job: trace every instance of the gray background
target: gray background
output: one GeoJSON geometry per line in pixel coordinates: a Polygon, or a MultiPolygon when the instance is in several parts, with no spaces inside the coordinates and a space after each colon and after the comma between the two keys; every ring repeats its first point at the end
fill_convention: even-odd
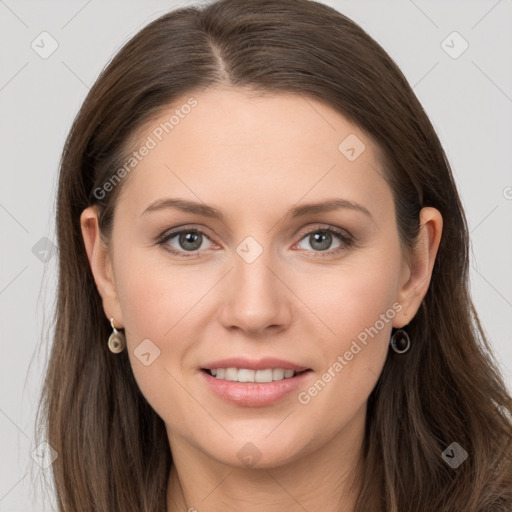
{"type": "MultiPolygon", "coordinates": [[[[34,442],[34,418],[48,343],[47,323],[53,308],[57,262],[50,244],[54,240],[53,207],[58,161],[67,132],[80,105],[101,69],[126,40],[151,20],[173,8],[191,2],[153,1],[46,1],[0,0],[0,144],[1,148],[0,227],[0,344],[0,512],[52,510],[50,502],[44,505],[32,482],[49,473],[31,461],[34,442]],[[56,51],[44,60],[30,45],[45,30],[59,43],[56,51]]],[[[384,47],[401,68],[430,117],[450,160],[466,211],[472,238],[471,280],[474,300],[510,389],[512,385],[512,167],[512,0],[444,1],[423,0],[375,1],[325,1],[354,20],[384,47]],[[456,59],[445,51],[459,53],[464,42],[451,35],[456,30],[470,46],[456,59]]],[[[44,49],[51,48],[47,38],[44,49]]]]}

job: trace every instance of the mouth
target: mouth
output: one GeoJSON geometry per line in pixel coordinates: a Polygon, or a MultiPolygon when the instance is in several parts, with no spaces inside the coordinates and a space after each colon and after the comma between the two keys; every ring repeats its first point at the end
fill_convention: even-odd
{"type": "Polygon", "coordinates": [[[252,369],[231,367],[223,368],[202,368],[198,373],[202,378],[204,384],[212,393],[226,402],[243,407],[264,407],[279,403],[284,399],[308,384],[313,373],[313,369],[270,368],[252,369]]]}
{"type": "Polygon", "coordinates": [[[237,406],[252,407],[263,407],[279,403],[294,392],[308,384],[314,372],[312,368],[280,358],[267,356],[259,359],[252,359],[245,357],[232,357],[225,359],[220,359],[201,364],[198,372],[204,385],[216,396],[237,406]]]}
{"type": "Polygon", "coordinates": [[[281,368],[270,368],[257,370],[244,368],[229,367],[227,368],[201,368],[202,371],[219,380],[223,380],[232,382],[247,383],[265,383],[276,382],[296,377],[304,373],[312,371],[311,369],[298,370],[281,368]]]}

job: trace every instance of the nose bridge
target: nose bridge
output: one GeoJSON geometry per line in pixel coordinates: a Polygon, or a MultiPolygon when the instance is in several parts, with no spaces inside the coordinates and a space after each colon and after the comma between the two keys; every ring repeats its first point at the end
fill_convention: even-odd
{"type": "Polygon", "coordinates": [[[248,236],[239,243],[233,255],[233,269],[230,273],[228,290],[224,304],[222,318],[225,325],[237,325],[245,330],[254,330],[258,331],[270,325],[279,325],[287,322],[289,317],[289,306],[286,288],[279,278],[279,273],[275,251],[271,244],[272,236],[265,232],[261,235],[248,236]]]}
{"type": "Polygon", "coordinates": [[[274,249],[272,246],[271,236],[266,234],[258,236],[258,239],[252,236],[248,236],[241,241],[236,248],[236,253],[234,256],[234,278],[237,290],[247,295],[252,301],[265,298],[266,301],[272,300],[275,294],[279,292],[275,274],[270,269],[276,266],[276,260],[274,256],[274,249]]]}

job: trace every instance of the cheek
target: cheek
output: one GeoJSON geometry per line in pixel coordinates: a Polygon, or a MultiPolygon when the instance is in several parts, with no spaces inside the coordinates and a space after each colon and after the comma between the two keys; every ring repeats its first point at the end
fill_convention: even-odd
{"type": "MultiPolygon", "coordinates": [[[[326,411],[335,404],[340,406],[340,414],[346,419],[356,412],[366,401],[377,381],[387,356],[393,320],[403,307],[396,301],[400,259],[399,247],[390,247],[368,252],[365,258],[351,260],[351,265],[338,268],[327,277],[314,281],[321,286],[313,293],[304,287],[302,293],[308,296],[305,300],[322,322],[322,335],[318,343],[322,363],[315,382],[302,397],[301,402],[326,411]]],[[[340,416],[328,413],[332,426],[340,420],[340,416]]]]}
{"type": "Polygon", "coordinates": [[[118,293],[126,328],[128,352],[135,379],[141,392],[157,414],[165,420],[172,419],[175,428],[186,434],[186,428],[180,415],[176,415],[176,411],[185,411],[190,408],[190,396],[180,384],[182,382],[181,367],[194,344],[194,329],[188,330],[191,322],[189,316],[200,295],[189,291],[190,284],[181,279],[177,271],[172,272],[169,267],[165,273],[147,262],[127,257],[124,263],[124,270],[118,273],[118,293]]]}
{"type": "Polygon", "coordinates": [[[397,295],[397,287],[399,272],[399,252],[392,256],[393,248],[389,248],[387,259],[379,256],[386,251],[374,251],[359,258],[354,257],[338,267],[320,271],[313,277],[299,280],[294,290],[315,314],[322,326],[322,337],[329,347],[329,352],[349,349],[352,340],[358,338],[364,342],[365,333],[372,332],[371,339],[387,336],[391,329],[391,323],[400,306],[393,308],[397,295]],[[313,281],[315,286],[310,286],[313,281]]]}
{"type": "Polygon", "coordinates": [[[190,272],[186,272],[178,266],[174,266],[162,255],[160,248],[126,248],[125,252],[120,249],[119,254],[124,254],[115,261],[116,274],[116,287],[126,329],[131,335],[133,344],[145,338],[153,339],[157,344],[161,344],[162,340],[170,337],[175,325],[179,325],[180,319],[185,318],[199,298],[200,287],[193,279],[190,272]]]}
{"type": "Polygon", "coordinates": [[[156,340],[161,337],[164,331],[172,328],[173,317],[176,312],[176,303],[171,307],[167,304],[169,300],[168,281],[162,276],[156,275],[149,269],[140,272],[132,271],[120,276],[117,286],[121,308],[127,331],[134,342],[142,337],[156,340]]]}

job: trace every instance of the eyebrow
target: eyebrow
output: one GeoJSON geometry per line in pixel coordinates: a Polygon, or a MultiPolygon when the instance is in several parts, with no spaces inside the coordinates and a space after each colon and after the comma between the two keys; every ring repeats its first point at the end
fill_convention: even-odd
{"type": "MultiPolygon", "coordinates": [[[[140,216],[143,216],[150,212],[171,208],[185,212],[215,219],[225,224],[225,217],[221,211],[208,205],[187,200],[175,198],[163,198],[155,201],[148,206],[140,216]]],[[[348,200],[336,198],[320,202],[305,204],[291,208],[285,216],[295,218],[313,214],[328,212],[340,209],[348,209],[360,212],[367,216],[373,221],[373,218],[369,210],[360,204],[348,200]]]]}

